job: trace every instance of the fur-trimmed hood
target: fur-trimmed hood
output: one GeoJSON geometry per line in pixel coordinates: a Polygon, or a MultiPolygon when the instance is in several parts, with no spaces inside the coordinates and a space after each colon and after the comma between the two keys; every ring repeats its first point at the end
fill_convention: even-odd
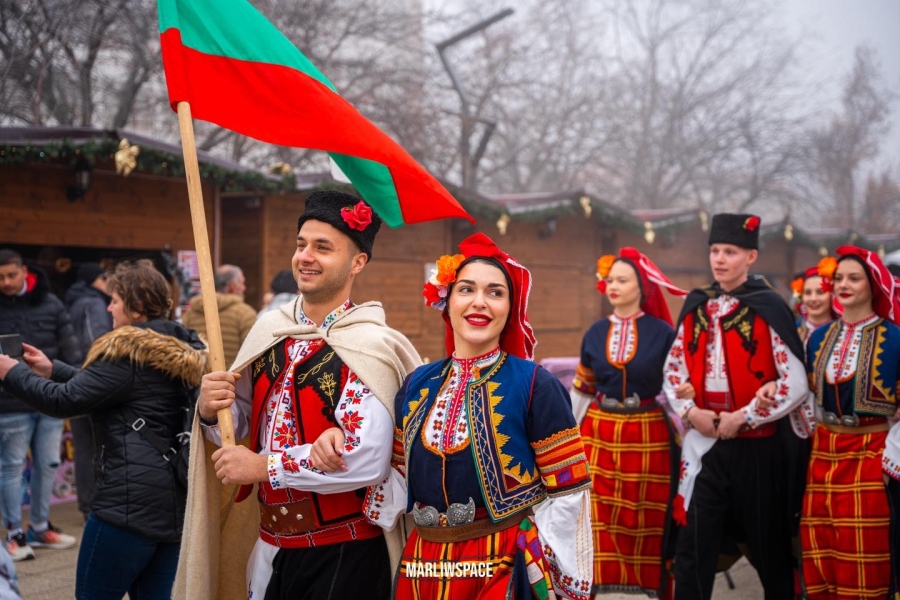
{"type": "Polygon", "coordinates": [[[194,330],[190,330],[175,322],[169,321],[153,320],[146,323],[120,327],[98,338],[91,347],[83,366],[84,369],[96,360],[113,361],[127,359],[141,366],[156,369],[192,387],[199,386],[202,377],[208,370],[208,353],[205,345],[194,330]]]}

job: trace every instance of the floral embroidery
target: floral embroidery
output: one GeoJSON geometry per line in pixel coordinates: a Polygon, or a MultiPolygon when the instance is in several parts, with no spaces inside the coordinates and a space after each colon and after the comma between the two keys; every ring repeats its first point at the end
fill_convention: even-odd
{"type": "Polygon", "coordinates": [[[300,467],[295,459],[291,455],[287,453],[283,453],[281,456],[281,460],[282,466],[285,472],[296,473],[300,471],[300,467]]]}
{"type": "Polygon", "coordinates": [[[341,425],[348,433],[354,434],[361,428],[364,418],[355,411],[348,411],[341,417],[341,425]]]}
{"type": "Polygon", "coordinates": [[[273,441],[277,444],[279,444],[281,448],[286,449],[295,446],[294,438],[288,426],[284,424],[276,428],[274,432],[273,441]]]}
{"type": "Polygon", "coordinates": [[[274,489],[278,489],[282,487],[282,484],[278,476],[277,462],[279,458],[279,455],[275,453],[271,453],[267,458],[267,474],[270,484],[274,489]]]}
{"type": "Polygon", "coordinates": [[[345,440],[344,446],[344,450],[348,452],[358,447],[360,442],[359,437],[351,436],[347,436],[345,440]]]}
{"type": "Polygon", "coordinates": [[[484,356],[468,359],[453,358],[447,383],[440,390],[428,416],[422,432],[430,432],[424,441],[426,447],[439,453],[450,453],[458,451],[467,446],[469,441],[467,420],[466,393],[469,383],[480,376],[481,370],[493,364],[500,355],[500,348],[484,356]]]}
{"type": "Polygon", "coordinates": [[[640,310],[636,315],[626,318],[622,318],[616,315],[609,316],[610,325],[607,337],[607,357],[610,363],[620,365],[628,363],[634,356],[638,343],[636,320],[645,314],[640,310]]]}
{"type": "Polygon", "coordinates": [[[381,515],[381,511],[384,507],[385,495],[385,485],[389,479],[387,479],[378,485],[368,487],[366,496],[363,503],[362,512],[371,523],[377,525],[380,523],[377,522],[381,515]]]}

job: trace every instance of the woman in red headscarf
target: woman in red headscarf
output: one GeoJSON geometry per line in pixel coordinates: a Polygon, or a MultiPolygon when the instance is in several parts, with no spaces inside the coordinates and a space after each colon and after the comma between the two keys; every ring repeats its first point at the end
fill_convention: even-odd
{"type": "Polygon", "coordinates": [[[819,422],[814,435],[801,523],[802,565],[808,598],[886,598],[891,581],[891,508],[886,500],[883,470],[888,476],[888,491],[898,486],[900,445],[891,442],[885,450],[890,423],[897,411],[897,382],[900,375],[900,307],[896,282],[877,254],[851,245],[837,248],[838,259],[834,276],[834,293],[843,313],[841,318],[812,332],[807,343],[807,364],[819,422]]]}
{"type": "Polygon", "coordinates": [[[590,477],[581,439],[564,386],[549,372],[532,362],[535,339],[527,314],[531,273],[479,232],[462,241],[459,254],[441,257],[423,293],[427,304],[443,312],[449,358],[419,367],[407,379],[395,399],[395,440],[391,474],[385,482],[370,489],[363,509],[369,520],[390,530],[410,511],[416,525],[406,544],[396,578],[395,598],[437,600],[565,597],[588,599],[591,585],[590,477]]]}
{"type": "Polygon", "coordinates": [[[832,321],[839,316],[835,309],[832,299],[833,285],[833,277],[837,262],[834,257],[826,256],[820,260],[819,264],[806,270],[803,275],[796,278],[791,284],[796,308],[800,315],[798,323],[798,332],[804,345],[812,332],[820,326],[832,321]]]}
{"type": "Polygon", "coordinates": [[[665,556],[671,533],[671,506],[677,482],[678,452],[674,429],[658,399],[663,384],[663,366],[674,336],[671,316],[662,293],[662,287],[677,296],[685,295],[644,255],[633,248],[622,248],[618,257],[607,255],[598,259],[598,290],[606,295],[613,307],[613,314],[595,323],[583,337],[580,362],[570,393],[587,452],[593,481],[592,514],[594,541],[594,568],[593,593],[620,592],[644,592],[651,596],[670,597],[671,584],[665,556]]]}

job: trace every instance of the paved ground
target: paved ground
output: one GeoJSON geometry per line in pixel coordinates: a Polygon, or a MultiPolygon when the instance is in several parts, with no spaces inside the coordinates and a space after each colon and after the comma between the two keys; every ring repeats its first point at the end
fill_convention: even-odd
{"type": "MultiPolygon", "coordinates": [[[[74,598],[75,574],[78,551],[78,545],[72,548],[63,550],[35,549],[35,559],[22,561],[15,563],[19,578],[21,591],[25,600],[61,600],[74,598]]],[[[80,541],[84,525],[82,515],[78,510],[75,501],[51,507],[50,518],[54,525],[65,533],[75,536],[80,541]]],[[[27,523],[27,510],[25,517],[27,523]]]]}
{"type": "MultiPolygon", "coordinates": [[[[16,563],[24,600],[62,600],[74,597],[75,572],[78,550],[78,546],[65,550],[35,549],[36,559],[16,563]]],[[[741,560],[729,571],[736,586],[732,591],[728,586],[723,575],[718,574],[713,600],[763,600],[763,594],[755,572],[745,560],[741,560]]],[[[82,514],[77,510],[76,504],[73,502],[51,507],[51,521],[66,533],[73,535],[80,541],[83,528],[82,514]]],[[[599,597],[605,600],[633,600],[641,596],[612,594],[599,597]]]]}

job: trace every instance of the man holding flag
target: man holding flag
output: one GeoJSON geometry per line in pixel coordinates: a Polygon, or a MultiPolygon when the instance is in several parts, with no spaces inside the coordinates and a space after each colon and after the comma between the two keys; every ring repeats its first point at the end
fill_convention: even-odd
{"type": "Polygon", "coordinates": [[[212,372],[203,378],[198,408],[207,438],[218,443],[216,411],[231,408],[237,437],[251,436],[250,449],[240,445],[221,448],[212,454],[216,476],[225,483],[243,485],[236,501],[246,499],[255,483],[259,484],[260,531],[247,568],[248,598],[389,598],[391,582],[387,543],[381,529],[367,522],[361,510],[365,488],[382,482],[389,472],[393,435],[393,398],[406,375],[421,362],[407,338],[386,326],[380,303],[352,304],[350,297],[353,281],[369,261],[380,220],[363,201],[344,193],[327,191],[312,193],[298,222],[297,248],[291,263],[301,294],[297,300],[262,316],[243,343],[231,371],[212,372]],[[341,452],[345,469],[328,475],[310,461],[310,447],[322,432],[334,426],[342,428],[345,440],[341,452]]]}
{"type": "MultiPolygon", "coordinates": [[[[178,113],[202,292],[205,305],[215,306],[213,275],[192,123],[195,117],[271,144],[326,151],[364,199],[330,196],[310,201],[301,220],[294,272],[303,293],[301,299],[257,323],[231,371],[244,371],[242,379],[225,371],[217,312],[206,312],[213,375],[200,411],[209,420],[217,412],[222,447],[213,470],[204,444],[192,444],[191,475],[181,557],[172,597],[196,600],[247,597],[235,582],[249,552],[245,542],[257,520],[244,504],[235,504],[218,481],[246,484],[262,481],[261,497],[266,528],[251,562],[251,592],[269,587],[264,580],[273,579],[272,598],[302,586],[318,591],[328,581],[372,594],[373,587],[354,570],[353,577],[338,577],[348,565],[328,563],[326,546],[343,558],[343,548],[384,543],[355,519],[350,495],[368,481],[378,482],[382,450],[391,448],[390,436],[366,449],[379,434],[381,421],[391,422],[392,399],[403,378],[420,361],[407,340],[386,326],[379,304],[348,305],[353,278],[367,263],[379,218],[392,227],[455,216],[475,222],[441,184],[393,140],[342,98],[329,80],[246,0],[158,0],[161,47],[171,107],[178,113]],[[323,476],[304,458],[304,448],[326,422],[345,428],[345,454],[372,455],[361,469],[348,465],[348,474],[323,476]],[[317,397],[322,406],[314,428],[298,430],[310,413],[299,411],[302,401],[285,386],[301,385],[294,372],[304,370],[305,360],[322,361],[324,373],[310,374],[303,384],[325,386],[317,391],[296,389],[305,398],[317,397]],[[252,452],[234,446],[233,415],[238,417],[238,430],[250,430],[252,452]],[[256,388],[265,377],[273,378],[281,397],[256,388]],[[317,495],[338,494],[342,500],[325,511],[317,495]],[[303,581],[289,581],[281,575],[293,572],[300,561],[303,581]],[[372,210],[373,224],[362,225],[372,210]],[[277,552],[278,544],[292,551],[277,552]]],[[[199,424],[195,422],[195,440],[201,436],[199,424]]],[[[377,568],[368,576],[381,577],[377,568]]]]}

